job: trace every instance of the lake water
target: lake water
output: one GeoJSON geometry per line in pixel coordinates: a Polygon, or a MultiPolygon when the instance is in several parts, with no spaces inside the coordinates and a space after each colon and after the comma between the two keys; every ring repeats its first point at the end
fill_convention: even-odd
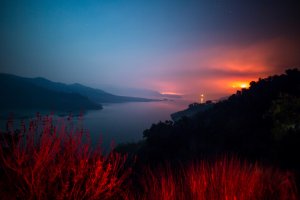
{"type": "Polygon", "coordinates": [[[96,140],[100,137],[105,145],[109,144],[113,141],[116,143],[120,143],[135,142],[141,140],[143,137],[143,131],[148,128],[150,128],[152,124],[160,121],[171,120],[170,114],[185,109],[188,105],[178,102],[162,101],[160,102],[134,102],[130,103],[110,104],[104,105],[104,109],[99,111],[91,111],[86,114],[83,121],[83,126],[89,130],[93,139],[96,140]]]}
{"type": "MultiPolygon", "coordinates": [[[[148,128],[150,128],[152,124],[161,121],[170,120],[170,114],[185,109],[188,105],[188,103],[183,101],[160,101],[156,102],[136,102],[113,104],[104,104],[102,110],[89,111],[83,116],[83,120],[80,122],[84,128],[88,130],[90,133],[92,141],[94,144],[101,140],[104,148],[107,149],[112,142],[116,144],[120,143],[135,142],[141,140],[143,137],[143,131],[148,128]]],[[[1,120],[1,128],[3,129],[5,126],[5,120],[1,120]]],[[[22,115],[28,116],[33,115],[28,113],[22,115]]]]}

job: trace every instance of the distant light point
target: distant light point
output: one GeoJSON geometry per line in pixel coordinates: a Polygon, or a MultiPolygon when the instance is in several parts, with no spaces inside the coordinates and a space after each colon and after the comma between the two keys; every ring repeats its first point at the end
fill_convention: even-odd
{"type": "Polygon", "coordinates": [[[203,104],[204,102],[204,94],[201,94],[200,97],[200,103],[203,104]]]}

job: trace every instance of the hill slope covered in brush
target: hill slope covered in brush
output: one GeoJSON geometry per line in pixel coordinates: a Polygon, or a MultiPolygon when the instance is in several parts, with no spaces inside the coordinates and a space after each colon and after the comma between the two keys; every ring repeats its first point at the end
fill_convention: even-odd
{"type": "Polygon", "coordinates": [[[263,160],[267,162],[274,162],[283,166],[296,168],[300,168],[300,163],[297,152],[300,152],[300,71],[296,69],[287,70],[285,74],[272,76],[250,83],[250,88],[238,91],[227,99],[214,104],[210,108],[200,112],[192,117],[184,117],[175,122],[171,121],[161,122],[154,124],[148,129],[144,131],[144,136],[145,140],[142,143],[119,146],[119,151],[133,151],[142,157],[147,160],[176,159],[187,159],[202,156],[218,155],[226,153],[232,153],[253,159],[263,160]]]}

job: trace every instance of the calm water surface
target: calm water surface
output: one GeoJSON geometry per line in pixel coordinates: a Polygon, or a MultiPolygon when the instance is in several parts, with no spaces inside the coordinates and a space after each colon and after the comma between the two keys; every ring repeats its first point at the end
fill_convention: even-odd
{"type": "MultiPolygon", "coordinates": [[[[119,143],[135,142],[141,140],[145,129],[150,128],[152,124],[161,121],[170,120],[170,114],[186,108],[188,104],[187,102],[179,101],[161,101],[157,102],[137,102],[114,104],[104,104],[102,110],[89,111],[83,116],[83,120],[79,122],[75,119],[74,124],[78,124],[88,130],[91,136],[92,142],[95,144],[101,141],[102,145],[105,149],[109,148],[110,144],[114,143],[118,144],[119,143]]],[[[34,116],[36,111],[21,112],[21,115],[26,117],[30,116],[34,116]]],[[[3,130],[5,128],[6,120],[2,119],[0,128],[3,130]]],[[[19,122],[15,119],[15,126],[18,127],[19,122]]],[[[29,119],[24,120],[29,122],[29,119]]]]}
{"type": "Polygon", "coordinates": [[[104,145],[112,142],[119,143],[134,142],[142,139],[143,133],[144,130],[151,127],[152,124],[161,121],[170,120],[170,114],[174,113],[187,107],[187,104],[176,102],[164,101],[162,102],[135,102],[131,103],[111,104],[104,105],[104,109],[97,111],[90,111],[84,116],[83,125],[85,127],[89,130],[93,139],[96,140],[100,137],[103,141],[104,145]]]}

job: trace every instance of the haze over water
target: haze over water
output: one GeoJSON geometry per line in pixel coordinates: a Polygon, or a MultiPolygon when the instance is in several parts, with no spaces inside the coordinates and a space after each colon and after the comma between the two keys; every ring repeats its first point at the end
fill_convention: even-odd
{"type": "Polygon", "coordinates": [[[110,144],[113,140],[115,143],[126,142],[136,142],[143,138],[143,131],[148,128],[154,123],[156,123],[160,121],[171,120],[170,115],[171,114],[187,107],[187,106],[179,102],[161,101],[163,102],[137,102],[117,104],[112,104],[104,105],[104,109],[100,111],[91,111],[87,113],[84,117],[83,123],[85,128],[89,129],[91,136],[97,138],[102,137],[104,145],[110,144]]]}
{"type": "MultiPolygon", "coordinates": [[[[188,101],[178,100],[176,101],[166,101],[144,102],[134,102],[110,104],[104,104],[102,110],[93,110],[86,112],[83,116],[81,121],[77,121],[78,117],[74,116],[73,118],[75,127],[82,127],[90,133],[93,144],[96,145],[100,143],[103,148],[108,149],[112,143],[117,144],[121,143],[136,142],[142,139],[144,130],[151,127],[152,124],[161,121],[171,120],[170,114],[187,108],[188,101]]],[[[27,111],[27,114],[22,116],[31,117],[35,116],[35,111],[27,111]]],[[[5,130],[6,119],[1,119],[1,129],[5,130]]],[[[14,119],[14,126],[19,129],[20,119],[14,119]]],[[[66,117],[59,117],[54,114],[54,118],[68,118],[66,117]]],[[[24,122],[28,122],[31,118],[26,118],[24,122]]],[[[15,110],[15,114],[19,113],[15,110]]]]}

